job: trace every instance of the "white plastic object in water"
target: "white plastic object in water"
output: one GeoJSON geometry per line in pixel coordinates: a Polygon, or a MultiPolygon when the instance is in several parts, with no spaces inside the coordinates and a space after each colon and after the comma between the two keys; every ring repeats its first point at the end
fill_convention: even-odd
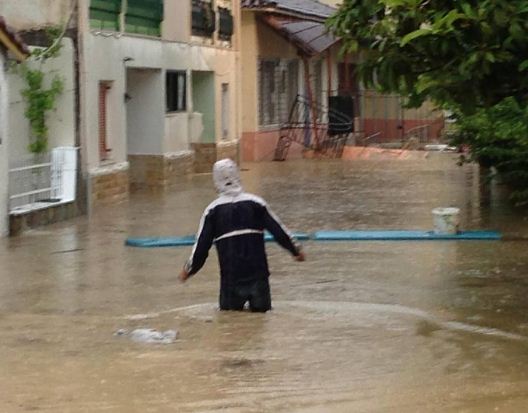
{"type": "Polygon", "coordinates": [[[138,343],[157,344],[172,344],[176,339],[178,335],[178,332],[174,330],[167,330],[163,332],[158,331],[153,329],[143,328],[139,328],[141,329],[136,329],[130,332],[124,329],[119,330],[114,334],[117,336],[127,336],[133,341],[138,343]]]}
{"type": "Polygon", "coordinates": [[[459,231],[459,217],[460,209],[452,207],[440,207],[432,210],[433,216],[434,229],[434,233],[439,234],[457,234],[459,231]]]}

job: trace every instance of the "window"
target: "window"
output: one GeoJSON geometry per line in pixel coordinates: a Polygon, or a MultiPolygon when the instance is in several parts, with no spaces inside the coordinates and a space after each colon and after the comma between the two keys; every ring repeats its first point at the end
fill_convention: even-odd
{"type": "Polygon", "coordinates": [[[260,126],[277,126],[288,121],[290,110],[298,93],[298,60],[260,60],[259,77],[260,84],[259,91],[259,122],[260,126]]]}
{"type": "Polygon", "coordinates": [[[122,0],[91,0],[90,7],[90,25],[92,29],[100,30],[117,31],[123,30],[120,23],[120,17],[124,12],[125,31],[129,33],[134,33],[160,37],[161,33],[161,23],[164,17],[163,0],[128,0],[125,2],[122,0]]]}
{"type": "Polygon", "coordinates": [[[212,2],[209,0],[192,0],[192,34],[196,36],[202,36],[211,37],[214,32],[216,28],[216,16],[214,12],[212,2]]]}
{"type": "Polygon", "coordinates": [[[166,112],[177,112],[186,110],[186,71],[168,71],[166,74],[166,112]]]}
{"type": "Polygon", "coordinates": [[[119,17],[121,12],[122,2],[121,0],[91,0],[89,13],[90,21],[90,27],[93,29],[100,30],[119,31],[119,17]]]}
{"type": "Polygon", "coordinates": [[[230,10],[226,8],[218,8],[219,16],[219,38],[223,40],[230,40],[233,34],[234,30],[233,21],[233,17],[230,10]]]}
{"type": "Polygon", "coordinates": [[[127,0],[127,7],[125,17],[126,26],[125,31],[129,33],[134,33],[155,36],[161,36],[161,23],[164,17],[163,0],[127,0]]]}

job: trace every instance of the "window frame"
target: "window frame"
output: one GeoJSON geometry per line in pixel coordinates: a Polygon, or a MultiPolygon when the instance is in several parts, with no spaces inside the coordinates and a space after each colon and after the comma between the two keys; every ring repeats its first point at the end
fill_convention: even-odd
{"type": "Polygon", "coordinates": [[[258,127],[263,130],[277,128],[289,121],[290,110],[299,92],[299,69],[300,59],[268,58],[259,58],[258,91],[258,127]],[[264,69],[267,65],[268,69],[264,69]]]}
{"type": "Polygon", "coordinates": [[[214,5],[212,0],[191,0],[191,32],[192,36],[212,38],[217,28],[216,13],[214,9],[214,5]],[[206,17],[206,12],[210,12],[209,20],[209,24],[207,24],[206,17]]]}
{"type": "Polygon", "coordinates": [[[166,108],[166,114],[186,112],[188,104],[187,101],[187,93],[188,83],[187,72],[184,70],[167,70],[165,76],[165,86],[166,108]],[[183,90],[180,95],[180,79],[183,79],[183,90]]]}

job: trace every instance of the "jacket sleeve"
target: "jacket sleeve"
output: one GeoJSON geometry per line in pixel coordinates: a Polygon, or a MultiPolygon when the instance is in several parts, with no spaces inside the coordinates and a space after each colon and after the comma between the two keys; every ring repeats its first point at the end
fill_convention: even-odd
{"type": "Polygon", "coordinates": [[[269,231],[273,236],[276,241],[284,248],[289,251],[293,256],[298,256],[301,250],[301,246],[294,239],[292,235],[288,230],[281,222],[279,218],[269,209],[267,205],[264,208],[264,225],[265,229],[269,231]]]}
{"type": "Polygon", "coordinates": [[[202,216],[195,243],[190,257],[183,268],[191,275],[197,273],[202,267],[207,259],[209,250],[213,242],[214,236],[214,231],[213,210],[206,210],[202,216]]]}

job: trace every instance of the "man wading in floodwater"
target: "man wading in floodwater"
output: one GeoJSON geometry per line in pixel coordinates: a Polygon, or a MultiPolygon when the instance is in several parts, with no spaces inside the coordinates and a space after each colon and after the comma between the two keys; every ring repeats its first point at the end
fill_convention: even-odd
{"type": "Polygon", "coordinates": [[[219,197],[208,206],[202,216],[196,242],[191,255],[180,274],[180,279],[183,283],[192,275],[198,272],[206,261],[212,242],[216,244],[221,271],[220,310],[242,310],[248,300],[250,310],[256,312],[265,312],[271,309],[271,300],[269,282],[269,273],[264,241],[264,230],[268,230],[282,247],[290,251],[297,261],[304,261],[305,257],[299,246],[279,220],[270,210],[264,200],[254,195],[243,192],[237,166],[231,159],[224,159],[215,163],[213,169],[213,178],[219,197]]]}

